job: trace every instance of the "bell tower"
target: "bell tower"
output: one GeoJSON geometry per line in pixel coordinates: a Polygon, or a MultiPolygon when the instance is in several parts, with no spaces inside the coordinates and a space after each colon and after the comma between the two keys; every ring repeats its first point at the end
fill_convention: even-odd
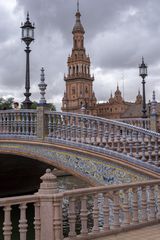
{"type": "Polygon", "coordinates": [[[68,72],[66,76],[64,76],[64,78],[66,85],[66,90],[64,94],[64,96],[62,100],[62,111],[69,112],[74,112],[79,113],[81,112],[81,108],[84,107],[87,114],[96,115],[96,100],[97,102],[95,95],[93,91],[93,86],[94,76],[91,76],[90,71],[90,59],[88,55],[86,53],[84,45],[84,37],[85,31],[81,22],[81,15],[79,9],[79,1],[77,1],[76,21],[72,31],[73,37],[73,46],[71,55],[69,55],[67,64],[68,66],[68,72]]]}

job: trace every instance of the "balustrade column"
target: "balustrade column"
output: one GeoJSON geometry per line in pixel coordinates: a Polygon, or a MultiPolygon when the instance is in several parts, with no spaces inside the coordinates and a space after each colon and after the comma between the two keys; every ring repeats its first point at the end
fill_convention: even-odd
{"type": "Polygon", "coordinates": [[[92,131],[93,145],[96,146],[97,144],[97,123],[98,122],[94,121],[92,123],[92,131]]]}
{"type": "Polygon", "coordinates": [[[105,140],[106,144],[105,142],[105,148],[109,148],[109,125],[107,124],[105,124],[105,140]]]}
{"type": "Polygon", "coordinates": [[[145,150],[145,134],[142,134],[142,140],[141,144],[142,148],[141,147],[142,153],[142,161],[146,161],[145,150]]]}
{"type": "Polygon", "coordinates": [[[39,226],[41,226],[40,217],[40,204],[41,203],[37,202],[34,204],[35,210],[34,224],[35,234],[35,240],[40,240],[40,231],[41,227],[39,226]]]}
{"type": "Polygon", "coordinates": [[[96,195],[98,194],[94,195],[94,199],[93,214],[93,222],[94,222],[92,231],[94,232],[92,233],[98,233],[99,231],[99,222],[98,221],[99,215],[98,200],[98,195],[96,195]]]}
{"type": "Polygon", "coordinates": [[[62,118],[63,119],[62,122],[63,120],[62,127],[62,136],[63,140],[66,140],[66,134],[67,136],[66,131],[66,117],[64,114],[62,118]]]}
{"type": "Polygon", "coordinates": [[[4,209],[4,219],[3,228],[3,232],[4,240],[11,240],[12,230],[11,215],[11,207],[9,206],[5,206],[4,209]]]}
{"type": "MultiPolygon", "coordinates": [[[[53,227],[54,237],[52,238],[51,239],[57,240],[61,240],[63,239],[63,235],[62,220],[62,199],[63,195],[61,195],[59,196],[55,198],[54,197],[53,208],[53,227]]],[[[46,237],[48,238],[44,239],[44,240],[49,239],[51,238],[46,237]]]]}
{"type": "Polygon", "coordinates": [[[129,130],[129,150],[130,148],[129,152],[129,156],[131,156],[132,158],[133,154],[133,135],[132,137],[133,131],[131,130],[129,130]]]}
{"type": "Polygon", "coordinates": [[[100,121],[98,125],[99,133],[99,146],[102,147],[103,147],[103,129],[104,131],[103,127],[103,123],[101,122],[100,121]]]}
{"type": "Polygon", "coordinates": [[[26,216],[26,208],[27,208],[26,204],[22,204],[19,206],[20,212],[20,217],[19,224],[20,240],[26,240],[27,234],[27,228],[28,226],[26,216]]]}
{"type": "Polygon", "coordinates": [[[88,119],[88,126],[87,131],[88,143],[91,144],[92,142],[92,127],[91,129],[92,123],[90,119],[88,119]]]}
{"type": "Polygon", "coordinates": [[[72,131],[71,129],[72,135],[72,139],[75,143],[76,139],[76,117],[73,116],[72,119],[72,131]]]}
{"type": "Polygon", "coordinates": [[[69,225],[69,237],[74,237],[76,236],[75,227],[76,220],[75,207],[75,198],[71,198],[73,197],[69,198],[69,209],[68,213],[69,225]]]}
{"type": "Polygon", "coordinates": [[[80,215],[81,219],[81,234],[83,237],[87,236],[88,232],[87,223],[88,210],[87,209],[87,196],[83,196],[81,199],[81,211],[80,215]]]}
{"type": "Polygon", "coordinates": [[[132,202],[133,208],[133,224],[138,224],[139,220],[138,211],[138,189],[136,188],[134,188],[132,189],[133,193],[133,204],[132,202]]]}
{"type": "Polygon", "coordinates": [[[111,149],[114,150],[115,150],[114,147],[114,140],[115,136],[114,131],[114,125],[109,126],[111,127],[110,137],[111,143],[111,149]]]}
{"type": "Polygon", "coordinates": [[[104,194],[104,203],[103,207],[104,219],[104,224],[103,229],[104,231],[108,231],[110,229],[109,222],[109,200],[108,202],[109,197],[108,194],[104,194]]]}
{"type": "Polygon", "coordinates": [[[82,118],[83,127],[82,128],[82,137],[81,141],[82,143],[86,143],[86,135],[87,131],[86,126],[86,119],[84,118],[82,118]]]}
{"type": "Polygon", "coordinates": [[[156,205],[155,198],[155,194],[154,193],[155,187],[154,186],[150,186],[149,193],[149,220],[152,221],[156,219],[155,207],[156,205]]]}
{"type": "Polygon", "coordinates": [[[117,141],[117,151],[120,152],[121,152],[121,148],[120,135],[120,129],[121,131],[120,127],[117,127],[117,133],[116,137],[117,141]]]}
{"type": "Polygon", "coordinates": [[[71,116],[68,116],[67,123],[67,140],[70,141],[71,139],[71,116]]]}
{"type": "Polygon", "coordinates": [[[148,163],[152,163],[152,149],[151,140],[151,136],[148,136],[148,163]]]}
{"type": "Polygon", "coordinates": [[[58,120],[57,127],[57,138],[60,139],[61,139],[61,115],[57,115],[57,122],[58,120]]]}
{"type": "Polygon", "coordinates": [[[77,135],[76,133],[77,137],[77,140],[80,144],[81,142],[81,117],[78,117],[77,120],[78,121],[77,128],[77,135]]]}
{"type": "Polygon", "coordinates": [[[22,135],[25,135],[26,134],[25,127],[25,113],[22,113],[22,135]]]}
{"type": "Polygon", "coordinates": [[[113,229],[116,229],[120,227],[119,214],[120,209],[119,198],[119,191],[114,191],[113,194],[113,205],[114,203],[113,208],[113,220],[114,218],[113,223],[113,229]]]}
{"type": "Polygon", "coordinates": [[[155,138],[155,144],[154,148],[155,154],[155,165],[158,166],[159,166],[159,149],[158,142],[158,138],[155,138]]]}
{"type": "Polygon", "coordinates": [[[147,222],[148,218],[147,217],[147,198],[146,187],[142,187],[141,189],[142,193],[141,206],[141,219],[142,223],[143,223],[147,222]]]}
{"type": "Polygon", "coordinates": [[[129,206],[129,190],[127,189],[125,190],[124,191],[124,200],[123,207],[124,217],[123,226],[127,226],[130,225],[130,221],[131,221],[130,217],[129,206]]]}
{"type": "Polygon", "coordinates": [[[158,209],[156,216],[157,219],[160,219],[160,184],[156,186],[157,188],[157,211],[158,209]]]}
{"type": "Polygon", "coordinates": [[[137,130],[135,133],[135,144],[136,150],[135,155],[136,159],[139,159],[139,144],[138,135],[139,137],[137,130]]]}
{"type": "Polygon", "coordinates": [[[52,137],[52,116],[50,113],[48,116],[48,137],[52,137]]]}

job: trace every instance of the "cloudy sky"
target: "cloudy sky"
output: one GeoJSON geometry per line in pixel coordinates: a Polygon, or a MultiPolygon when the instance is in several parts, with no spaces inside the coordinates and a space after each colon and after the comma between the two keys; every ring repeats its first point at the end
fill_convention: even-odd
{"type": "MultiPolygon", "coordinates": [[[[153,90],[156,90],[157,100],[160,100],[160,0],[80,0],[80,10],[82,15],[81,20],[86,31],[85,38],[85,47],[91,58],[92,66],[92,72],[95,76],[94,89],[98,101],[104,101],[109,99],[111,91],[114,92],[118,83],[121,90],[126,100],[134,101],[139,88],[141,89],[141,80],[138,75],[138,65],[141,61],[143,55],[148,66],[148,71],[149,75],[146,80],[147,101],[151,98],[153,90]]],[[[0,0],[0,97],[8,97],[12,96],[20,102],[24,100],[25,62],[24,43],[20,41],[21,35],[20,24],[25,21],[27,11],[30,11],[30,20],[35,23],[36,27],[35,34],[35,42],[31,44],[31,84],[32,100],[39,100],[39,91],[37,86],[40,78],[40,69],[43,65],[45,69],[46,79],[48,86],[46,97],[49,102],[54,102],[59,110],[62,102],[61,101],[65,87],[63,77],[67,70],[66,64],[68,55],[71,51],[72,45],[72,30],[75,20],[76,0],[0,0]]]]}

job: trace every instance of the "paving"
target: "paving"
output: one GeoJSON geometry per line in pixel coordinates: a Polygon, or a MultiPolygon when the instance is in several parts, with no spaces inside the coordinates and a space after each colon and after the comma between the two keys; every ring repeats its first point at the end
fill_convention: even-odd
{"type": "Polygon", "coordinates": [[[130,231],[117,234],[100,238],[96,239],[97,240],[138,240],[160,240],[160,224],[158,224],[156,225],[147,227],[135,230],[130,231]]]}

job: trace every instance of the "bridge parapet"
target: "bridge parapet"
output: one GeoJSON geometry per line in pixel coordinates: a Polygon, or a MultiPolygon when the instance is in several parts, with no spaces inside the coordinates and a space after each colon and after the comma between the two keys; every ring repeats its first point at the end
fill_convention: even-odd
{"type": "Polygon", "coordinates": [[[127,123],[127,124],[139,127],[144,128],[148,130],[151,130],[151,122],[150,118],[127,118],[125,119],[116,119],[117,121],[127,123]]]}
{"type": "Polygon", "coordinates": [[[3,207],[4,214],[3,229],[3,234],[4,240],[10,240],[13,232],[14,228],[19,229],[19,239],[24,240],[28,234],[27,208],[30,203],[34,204],[34,218],[35,240],[44,240],[48,239],[59,240],[68,239],[66,240],[79,239],[92,239],[112,233],[117,233],[129,229],[135,229],[150,224],[154,224],[160,221],[160,180],[149,181],[138,183],[89,188],[72,190],[59,193],[55,190],[56,182],[55,184],[56,179],[48,169],[46,173],[41,179],[43,180],[39,192],[33,195],[17,197],[3,198],[0,199],[0,207],[3,207]],[[13,206],[19,206],[19,217],[20,215],[18,226],[13,225],[12,222],[11,211],[14,211],[13,206]]]}
{"type": "Polygon", "coordinates": [[[160,134],[143,128],[112,120],[91,116],[71,113],[53,112],[46,111],[45,113],[48,119],[48,135],[45,140],[51,141],[55,141],[62,142],[68,144],[74,143],[74,145],[83,147],[84,146],[91,146],[93,151],[94,150],[98,149],[99,151],[103,150],[110,151],[110,155],[116,153],[122,156],[126,156],[131,159],[135,159],[139,161],[146,162],[151,165],[160,166],[159,155],[159,150],[160,134]]]}
{"type": "Polygon", "coordinates": [[[30,139],[58,143],[83,148],[89,150],[105,153],[116,157],[140,164],[148,166],[151,168],[160,166],[160,156],[159,152],[160,134],[143,128],[131,125],[126,123],[98,117],[80,114],[49,111],[43,107],[39,107],[38,110],[18,110],[0,111],[0,138],[30,139]]]}
{"type": "Polygon", "coordinates": [[[26,137],[24,136],[31,137],[35,137],[37,133],[37,111],[35,110],[3,110],[5,111],[0,111],[0,134],[6,136],[10,137],[14,137],[18,136],[19,137],[21,136],[26,137]]]}

